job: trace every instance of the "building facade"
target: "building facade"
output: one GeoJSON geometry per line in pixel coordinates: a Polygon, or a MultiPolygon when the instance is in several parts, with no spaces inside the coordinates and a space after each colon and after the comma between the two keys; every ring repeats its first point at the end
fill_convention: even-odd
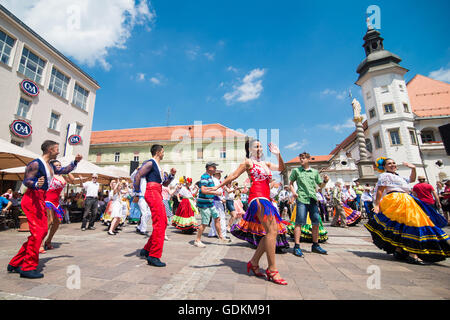
{"type": "MultiPolygon", "coordinates": [[[[409,177],[411,170],[401,163],[406,162],[413,163],[417,168],[417,175],[424,175],[430,184],[436,187],[436,182],[450,179],[450,158],[446,151],[441,130],[450,123],[450,84],[423,76],[418,74],[406,84],[403,76],[409,71],[398,64],[402,61],[400,57],[384,49],[383,39],[379,32],[369,26],[364,39],[364,46],[366,57],[360,64],[357,69],[359,77],[356,83],[361,87],[367,119],[363,124],[366,146],[369,153],[369,158],[373,161],[380,157],[386,157],[394,159],[398,166],[398,173],[402,176],[409,177]]],[[[330,177],[330,185],[339,180],[345,183],[351,183],[359,178],[357,164],[360,158],[356,130],[326,156],[315,156],[315,158],[326,160],[312,164],[330,177]]],[[[300,165],[296,157],[287,163],[289,171],[300,165]]]]}
{"type": "Polygon", "coordinates": [[[59,143],[61,156],[79,153],[86,157],[88,156],[89,144],[96,99],[96,91],[101,87],[95,80],[0,4],[0,102],[2,114],[0,118],[0,138],[39,154],[41,153],[40,146],[44,140],[53,140],[59,143]]]}
{"type": "MultiPolygon", "coordinates": [[[[92,132],[88,161],[100,166],[114,166],[129,172],[133,161],[137,165],[151,158],[150,148],[154,144],[162,144],[166,153],[161,164],[165,172],[169,172],[172,167],[177,169],[177,177],[185,176],[192,178],[194,183],[199,180],[201,175],[205,172],[206,163],[212,161],[218,164],[217,168],[223,171],[222,178],[234,171],[245,158],[245,143],[246,135],[219,124],[196,124],[192,125],[161,127],[99,131],[92,132]]],[[[241,184],[249,177],[244,173],[237,181],[241,184]]]]}

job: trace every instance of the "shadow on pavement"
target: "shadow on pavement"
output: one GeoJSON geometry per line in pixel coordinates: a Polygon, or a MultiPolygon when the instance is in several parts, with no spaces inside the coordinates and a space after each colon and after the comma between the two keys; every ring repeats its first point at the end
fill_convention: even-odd
{"type": "Polygon", "coordinates": [[[40,258],[39,260],[39,264],[36,270],[39,272],[42,272],[44,267],[47,262],[54,259],[63,258],[72,258],[75,256],[66,255],[63,255],[59,256],[44,258],[40,258]]]}

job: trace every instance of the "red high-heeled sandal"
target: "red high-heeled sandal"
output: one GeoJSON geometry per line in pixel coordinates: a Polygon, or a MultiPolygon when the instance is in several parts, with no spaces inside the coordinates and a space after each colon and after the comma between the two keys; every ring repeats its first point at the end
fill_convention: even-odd
{"type": "Polygon", "coordinates": [[[43,248],[40,248],[39,251],[40,254],[45,254],[46,252],[47,251],[43,248]]]}
{"type": "Polygon", "coordinates": [[[279,278],[281,279],[274,279],[274,276],[280,272],[276,271],[269,271],[269,269],[267,269],[266,272],[267,278],[268,280],[280,285],[286,285],[288,284],[285,279],[279,278]]]}
{"type": "Polygon", "coordinates": [[[260,266],[253,266],[250,260],[247,264],[247,271],[250,275],[250,270],[253,271],[254,275],[258,277],[264,277],[266,276],[262,273],[258,271],[259,267],[260,266]]]}

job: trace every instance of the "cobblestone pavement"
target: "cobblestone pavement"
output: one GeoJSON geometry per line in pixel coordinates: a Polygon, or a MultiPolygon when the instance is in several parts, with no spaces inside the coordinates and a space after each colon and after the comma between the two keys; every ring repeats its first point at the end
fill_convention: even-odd
{"type": "MultiPolygon", "coordinates": [[[[327,299],[336,300],[421,299],[444,300],[450,299],[450,260],[426,266],[413,265],[396,261],[372,244],[369,233],[363,226],[364,221],[349,229],[333,228],[324,223],[330,238],[322,247],[329,251],[327,256],[311,253],[311,244],[302,243],[301,247],[305,254],[304,258],[298,258],[291,253],[293,245],[291,238],[291,250],[287,253],[276,255],[279,272],[288,282],[288,286],[280,286],[260,278],[246,275],[246,265],[254,250],[245,242],[231,236],[233,243],[229,245],[218,244],[216,238],[207,238],[208,227],[202,240],[208,247],[200,248],[193,246],[195,235],[183,234],[169,225],[167,233],[170,240],[165,242],[162,261],[168,263],[165,268],[150,267],[144,258],[139,257],[139,251],[147,241],[147,237],[136,234],[134,225],[126,225],[117,236],[108,236],[101,222],[96,223],[96,230],[80,231],[80,223],[62,224],[54,239],[55,249],[41,255],[38,270],[44,272],[45,278],[35,280],[23,279],[17,274],[8,274],[5,267],[29,234],[11,230],[0,231],[0,299],[15,300],[27,299],[86,300],[197,300],[302,300],[327,299]]],[[[264,255],[259,266],[265,269],[268,264],[264,255]]]]}

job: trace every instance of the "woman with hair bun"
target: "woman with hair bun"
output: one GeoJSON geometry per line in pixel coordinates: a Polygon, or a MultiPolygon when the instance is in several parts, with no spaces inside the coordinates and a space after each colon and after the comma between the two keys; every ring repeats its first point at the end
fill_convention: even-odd
{"type": "Polygon", "coordinates": [[[249,195],[249,207],[240,224],[234,225],[230,233],[238,237],[240,233],[250,233],[257,237],[261,237],[258,246],[252,258],[247,264],[247,273],[251,271],[258,277],[263,277],[266,275],[259,271],[259,261],[265,252],[267,256],[268,266],[266,274],[268,280],[281,285],[287,285],[286,280],[282,279],[277,270],[275,255],[276,249],[277,236],[279,232],[286,233],[280,216],[277,209],[272,203],[270,197],[270,182],[272,179],[272,175],[271,171],[285,171],[285,166],[279,150],[277,146],[271,143],[269,145],[269,149],[272,154],[278,157],[278,165],[263,160],[263,151],[262,146],[259,140],[254,139],[246,141],[245,145],[246,151],[246,158],[240,165],[237,170],[228,176],[221,184],[210,189],[215,191],[231,182],[235,180],[246,171],[252,183],[249,195]]]}
{"type": "Polygon", "coordinates": [[[409,184],[416,180],[416,169],[414,165],[407,163],[402,164],[412,170],[409,179],[401,177],[396,173],[397,165],[393,159],[385,158],[379,158],[376,162],[377,169],[381,174],[378,180],[373,212],[374,216],[365,226],[371,234],[375,245],[389,254],[392,253],[397,260],[405,260],[409,263],[422,265],[426,262],[438,262],[446,259],[450,254],[449,236],[441,229],[445,224],[444,218],[436,212],[434,208],[418,199],[410,194],[411,190],[409,184]]]}

